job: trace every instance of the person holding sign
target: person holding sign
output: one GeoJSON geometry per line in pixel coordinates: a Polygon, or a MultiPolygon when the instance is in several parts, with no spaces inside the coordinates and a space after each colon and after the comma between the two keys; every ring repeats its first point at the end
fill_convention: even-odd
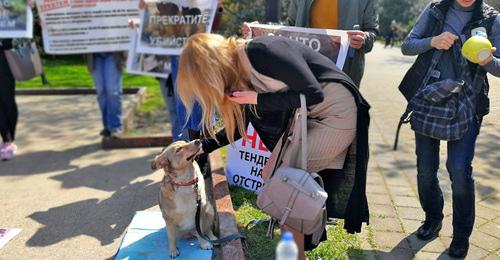
{"type": "Polygon", "coordinates": [[[91,73],[97,92],[97,98],[102,117],[103,129],[99,134],[105,137],[112,137],[117,138],[122,132],[122,123],[121,119],[122,113],[122,70],[125,60],[125,55],[121,52],[117,52],[113,53],[95,53],[87,55],[86,57],[88,69],[91,73]]]}
{"type": "MultiPolygon", "coordinates": [[[[18,110],[15,98],[15,89],[16,83],[10,68],[4,51],[9,50],[13,48],[13,39],[0,39],[0,134],[3,142],[0,145],[0,159],[4,161],[12,159],[17,151],[17,147],[15,143],[15,135],[18,118],[18,110]]],[[[34,8],[35,4],[33,0],[27,0],[26,5],[31,8],[34,8]]],[[[7,7],[7,2],[4,3],[0,0],[0,4],[3,4],[3,8],[7,7]]],[[[28,24],[27,27],[32,27],[32,24],[28,24]]]]}
{"type": "Polygon", "coordinates": [[[450,176],[453,201],[453,237],[448,252],[451,257],[462,258],[466,256],[469,248],[469,239],[474,228],[475,212],[475,192],[472,162],[474,157],[476,142],[481,127],[482,119],[489,111],[488,91],[490,87],[487,78],[487,72],[500,78],[500,17],[498,12],[481,0],[441,0],[430,3],[424,10],[401,48],[403,55],[418,55],[417,59],[401,83],[400,89],[409,100],[410,122],[415,133],[418,190],[420,203],[425,213],[425,220],[415,233],[420,240],[431,240],[437,236],[442,227],[444,200],[437,175],[440,161],[440,140],[447,141],[447,156],[446,167],[450,176]],[[451,111],[457,116],[443,116],[451,111]],[[447,118],[457,119],[453,122],[447,118]]]}
{"type": "MultiPolygon", "coordinates": [[[[359,92],[350,78],[339,69],[331,60],[300,43],[287,38],[267,36],[257,38],[249,42],[234,38],[227,39],[219,35],[202,33],[192,36],[188,39],[180,56],[178,82],[178,94],[185,106],[189,108],[195,101],[200,103],[202,110],[202,126],[210,137],[201,139],[203,153],[209,153],[245,135],[248,120],[252,123],[266,147],[276,155],[282,149],[277,145],[285,131],[296,109],[300,107],[300,94],[304,94],[309,111],[308,118],[308,172],[318,172],[323,176],[338,171],[347,171],[352,170],[357,182],[351,194],[352,203],[348,205],[351,217],[346,218],[346,229],[351,232],[360,232],[361,222],[367,222],[368,212],[363,179],[366,181],[368,113],[368,105],[359,92]],[[212,115],[215,113],[219,114],[226,128],[216,133],[212,115]],[[356,152],[353,169],[347,169],[347,157],[351,158],[352,153],[347,153],[355,142],[356,152]]],[[[294,236],[300,249],[301,259],[304,259],[304,235],[296,231],[294,236]]],[[[301,148],[292,142],[284,151],[285,157],[292,151],[301,148]]],[[[263,179],[267,178],[268,173],[263,173],[263,179]]]]}
{"type": "Polygon", "coordinates": [[[364,72],[365,54],[372,50],[378,31],[378,18],[375,7],[375,0],[291,0],[288,11],[287,24],[291,26],[330,29],[347,30],[351,48],[343,70],[351,77],[355,84],[359,87],[364,72]]]}

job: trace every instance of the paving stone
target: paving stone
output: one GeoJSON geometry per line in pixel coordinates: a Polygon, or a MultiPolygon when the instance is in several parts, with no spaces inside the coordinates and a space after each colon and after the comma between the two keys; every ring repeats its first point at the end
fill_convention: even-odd
{"type": "Polygon", "coordinates": [[[396,206],[400,206],[411,207],[419,208],[420,206],[419,200],[415,197],[409,197],[395,196],[394,198],[393,196],[394,203],[396,206]]]}
{"type": "Polygon", "coordinates": [[[443,252],[446,248],[442,240],[438,238],[436,238],[430,241],[423,241],[419,239],[416,237],[416,233],[412,233],[409,237],[408,235],[408,240],[413,251],[416,252],[422,251],[429,252],[434,252],[436,253],[443,252]]]}
{"type": "Polygon", "coordinates": [[[404,233],[387,232],[379,231],[375,231],[374,233],[375,239],[375,244],[376,244],[378,248],[386,248],[384,249],[391,248],[400,248],[411,249],[404,233]]]}
{"type": "Polygon", "coordinates": [[[378,205],[371,205],[369,209],[371,214],[375,215],[375,216],[394,217],[394,218],[397,217],[396,211],[392,205],[380,205],[376,204],[378,205]]]}
{"type": "Polygon", "coordinates": [[[385,194],[368,194],[367,197],[369,204],[373,204],[388,205],[392,205],[392,201],[389,195],[385,194]]]}
{"type": "Polygon", "coordinates": [[[400,206],[396,207],[398,213],[401,218],[406,219],[414,220],[418,220],[422,221],[425,220],[425,215],[422,209],[421,208],[409,207],[398,207],[400,206]]]}
{"type": "Polygon", "coordinates": [[[486,260],[499,260],[500,258],[500,253],[498,252],[494,253],[492,253],[485,258],[483,259],[486,260]]]}
{"type": "Polygon", "coordinates": [[[500,239],[491,236],[480,231],[474,230],[470,238],[470,242],[475,245],[481,248],[485,249],[489,251],[493,251],[499,248],[500,248],[500,239]]]}
{"type": "Polygon", "coordinates": [[[483,225],[479,228],[479,230],[485,233],[497,238],[497,239],[500,238],[500,224],[494,223],[495,222],[490,222],[483,225]]]}
{"type": "Polygon", "coordinates": [[[380,231],[403,232],[401,225],[398,219],[397,218],[381,217],[370,218],[370,224],[373,230],[380,231]]]}
{"type": "Polygon", "coordinates": [[[367,178],[367,185],[374,185],[381,186],[385,186],[385,183],[384,178],[379,175],[374,175],[370,176],[370,174],[367,178]]]}
{"type": "Polygon", "coordinates": [[[449,236],[451,237],[453,233],[452,220],[452,216],[447,216],[443,219],[442,226],[443,224],[441,231],[440,230],[440,235],[445,236],[449,236]]]}
{"type": "Polygon", "coordinates": [[[467,259],[482,259],[486,257],[489,253],[489,252],[476,246],[471,244],[469,248],[469,253],[468,251],[467,259]]]}
{"type": "Polygon", "coordinates": [[[401,174],[402,175],[391,177],[386,177],[386,182],[388,186],[405,187],[411,187],[409,182],[407,178],[401,174]]]}
{"type": "Polygon", "coordinates": [[[410,234],[414,232],[422,225],[422,221],[417,220],[413,220],[403,219],[402,222],[404,229],[407,234],[410,234]]]}
{"type": "Polygon", "coordinates": [[[414,259],[419,260],[424,260],[437,259],[442,260],[447,259],[451,259],[451,258],[441,252],[442,253],[434,252],[427,252],[421,251],[416,253],[414,259]]]}
{"type": "Polygon", "coordinates": [[[367,193],[370,194],[388,194],[388,192],[385,186],[386,185],[382,185],[368,184],[366,188],[367,193]]]}
{"type": "Polygon", "coordinates": [[[481,201],[478,204],[485,207],[490,208],[496,211],[500,208],[500,193],[497,193],[497,194],[481,201]]]}
{"type": "Polygon", "coordinates": [[[411,187],[407,186],[396,186],[388,185],[389,192],[393,195],[396,196],[415,196],[417,195],[413,189],[411,187]]]}
{"type": "MultiPolygon", "coordinates": [[[[474,224],[474,228],[478,228],[483,225],[487,223],[489,221],[483,218],[479,217],[476,216],[474,224]]],[[[494,223],[496,223],[495,221],[494,223]]]]}
{"type": "Polygon", "coordinates": [[[483,206],[481,205],[477,205],[476,203],[476,215],[486,219],[488,220],[492,220],[498,217],[500,217],[500,212],[491,209],[483,206]]]}
{"type": "Polygon", "coordinates": [[[395,248],[389,251],[378,251],[377,258],[377,259],[382,260],[397,260],[408,259],[412,259],[414,258],[414,254],[411,249],[401,248],[395,248]]]}

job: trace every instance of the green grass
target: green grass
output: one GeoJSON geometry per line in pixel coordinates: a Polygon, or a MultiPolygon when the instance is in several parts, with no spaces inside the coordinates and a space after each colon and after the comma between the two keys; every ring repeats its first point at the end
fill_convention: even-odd
{"type": "MultiPolygon", "coordinates": [[[[84,88],[93,87],[93,82],[82,56],[58,56],[54,57],[50,57],[44,60],[44,70],[49,83],[48,85],[43,85],[40,76],[26,82],[18,82],[16,87],[25,89],[34,88],[84,88]]],[[[124,73],[123,76],[123,87],[141,87],[143,86],[147,88],[147,93],[145,102],[138,111],[143,113],[164,107],[163,101],[161,95],[158,82],[155,78],[151,77],[141,76],[124,73]]]]}
{"type": "MultiPolygon", "coordinates": [[[[309,260],[330,259],[362,259],[363,255],[361,248],[361,242],[357,235],[349,234],[343,229],[343,223],[341,220],[336,226],[328,226],[328,241],[323,242],[319,247],[312,251],[305,253],[309,260]]],[[[256,194],[239,187],[230,187],[231,196],[236,214],[236,218],[237,224],[240,229],[244,229],[249,222],[256,219],[266,219],[269,217],[259,209],[256,204],[256,194]]],[[[274,252],[279,239],[279,230],[276,229],[274,241],[265,237],[267,228],[267,224],[262,224],[258,226],[252,227],[248,230],[246,245],[247,243],[246,252],[247,258],[256,260],[265,259],[274,259],[274,252]]]]}

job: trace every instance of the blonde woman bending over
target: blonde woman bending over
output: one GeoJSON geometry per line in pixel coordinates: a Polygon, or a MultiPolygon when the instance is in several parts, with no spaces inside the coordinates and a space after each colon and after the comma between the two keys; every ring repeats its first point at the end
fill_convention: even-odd
{"type": "MultiPolygon", "coordinates": [[[[261,37],[248,42],[234,38],[227,39],[217,34],[196,34],[188,40],[180,57],[178,84],[178,93],[183,103],[189,108],[195,100],[200,103],[203,111],[202,126],[211,137],[201,140],[203,151],[209,153],[236,140],[245,135],[247,124],[250,121],[266,146],[276,155],[282,147],[278,143],[295,111],[300,105],[300,94],[305,94],[308,111],[308,172],[318,172],[325,182],[325,189],[329,194],[327,208],[330,217],[337,217],[334,213],[339,206],[333,193],[343,189],[350,190],[346,199],[345,220],[345,228],[350,232],[360,232],[361,224],[369,219],[365,193],[366,167],[368,159],[367,147],[368,113],[369,106],[357,90],[352,80],[341,71],[332,61],[302,44],[283,37],[261,37]],[[226,129],[216,133],[212,116],[215,111],[222,120],[226,129]]],[[[303,249],[309,250],[315,247],[319,241],[311,241],[311,237],[294,231],[294,236],[299,248],[301,259],[305,259],[303,249]]],[[[290,155],[300,149],[297,144],[293,143],[286,147],[281,165],[289,165],[294,163],[290,155]]],[[[326,239],[325,231],[321,241],[326,239]]]]}

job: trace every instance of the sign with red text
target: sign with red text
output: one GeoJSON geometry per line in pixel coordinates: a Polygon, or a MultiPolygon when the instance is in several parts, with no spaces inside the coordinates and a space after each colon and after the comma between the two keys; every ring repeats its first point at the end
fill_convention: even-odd
{"type": "Polygon", "coordinates": [[[90,1],[84,0],[36,0],[36,2],[41,20],[45,52],[51,54],[68,54],[91,53],[121,51],[125,51],[129,49],[131,41],[130,29],[128,27],[128,23],[129,19],[138,19],[139,15],[138,0],[94,0],[90,1]]]}
{"type": "Polygon", "coordinates": [[[286,37],[299,42],[322,54],[331,60],[341,69],[343,68],[349,48],[348,36],[346,31],[341,30],[319,29],[276,25],[272,25],[253,23],[244,23],[249,27],[250,31],[246,39],[251,39],[260,36],[277,36],[286,37]]]}
{"type": "Polygon", "coordinates": [[[166,55],[179,55],[184,44],[189,37],[197,33],[210,32],[214,20],[217,3],[217,0],[146,0],[146,5],[141,15],[139,39],[137,47],[137,52],[142,53],[166,55]]]}
{"type": "Polygon", "coordinates": [[[271,152],[267,149],[251,124],[248,125],[247,132],[248,140],[239,139],[232,144],[227,146],[227,166],[226,164],[228,184],[235,185],[257,193],[261,190],[264,184],[262,176],[262,171],[265,165],[271,156],[271,152]]]}

